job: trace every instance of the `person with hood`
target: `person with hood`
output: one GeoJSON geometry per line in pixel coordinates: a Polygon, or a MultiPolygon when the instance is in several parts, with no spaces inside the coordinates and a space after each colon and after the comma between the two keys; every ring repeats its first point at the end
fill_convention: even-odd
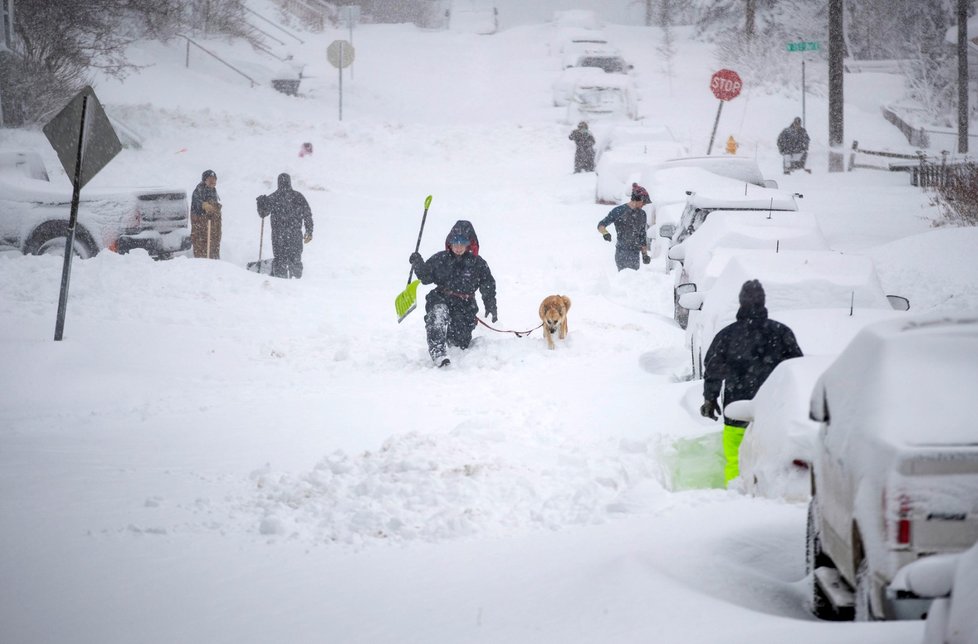
{"type": "Polygon", "coordinates": [[[194,258],[203,258],[220,259],[221,229],[221,206],[216,187],[217,178],[214,170],[207,170],[202,173],[201,182],[197,185],[192,194],[190,210],[191,220],[191,238],[194,258]]]}
{"type": "MultiPolygon", "coordinates": [[[[716,421],[722,409],[718,401],[722,389],[723,408],[735,401],[753,398],[762,384],[782,361],[803,355],[791,329],[785,325],[768,318],[763,287],[758,280],[749,280],[743,284],[739,297],[740,307],[734,322],[720,330],[714,338],[707,352],[704,364],[704,402],[700,409],[701,415],[716,421]]],[[[724,417],[723,446],[726,464],[725,479],[727,483],[739,475],[739,449],[747,423],[724,417]]]]}
{"type": "Polygon", "coordinates": [[[282,172],[278,177],[278,189],[269,195],[262,195],[257,198],[258,213],[262,217],[270,216],[273,254],[271,275],[275,277],[286,278],[301,278],[303,271],[302,258],[303,246],[313,240],[313,221],[311,209],[305,197],[291,187],[291,176],[282,172]],[[303,235],[303,225],[306,231],[303,235]]]}
{"type": "Polygon", "coordinates": [[[807,162],[807,154],[810,142],[809,136],[803,127],[800,117],[796,117],[790,126],[782,130],[777,140],[778,152],[784,156],[784,174],[789,174],[792,169],[804,169],[807,173],[812,172],[805,167],[807,162]],[[800,155],[796,161],[793,155],[800,155]]]}
{"type": "Polygon", "coordinates": [[[648,240],[647,235],[648,221],[643,206],[652,203],[647,190],[634,182],[632,185],[630,201],[611,210],[607,216],[598,223],[597,228],[606,241],[611,242],[612,237],[605,227],[614,223],[617,235],[615,261],[619,271],[628,268],[638,271],[640,252],[642,263],[649,264],[651,259],[648,253],[648,240]]]}
{"type": "Polygon", "coordinates": [[[567,137],[574,142],[576,146],[576,150],[574,160],[574,173],[586,172],[590,172],[594,171],[595,161],[595,149],[594,151],[595,139],[589,130],[586,122],[582,121],[574,131],[567,137]]]}
{"type": "Polygon", "coordinates": [[[497,322],[496,285],[488,264],[479,254],[478,238],[471,223],[464,220],[458,220],[446,237],[445,250],[437,252],[426,261],[419,252],[412,253],[409,259],[415,274],[422,283],[437,285],[426,295],[426,310],[425,321],[428,349],[433,362],[439,367],[448,366],[447,346],[455,346],[464,349],[470,345],[472,333],[477,323],[478,306],[475,300],[475,291],[480,289],[486,317],[497,322]]]}

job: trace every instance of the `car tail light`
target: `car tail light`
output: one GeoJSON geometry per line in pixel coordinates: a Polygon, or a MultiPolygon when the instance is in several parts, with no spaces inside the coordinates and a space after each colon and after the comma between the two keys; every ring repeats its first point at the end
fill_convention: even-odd
{"type": "Polygon", "coordinates": [[[895,503],[892,509],[887,502],[887,494],[885,489],[882,495],[883,514],[886,518],[887,532],[893,536],[895,545],[901,547],[910,547],[912,540],[912,503],[910,497],[902,493],[896,496],[895,503]]]}

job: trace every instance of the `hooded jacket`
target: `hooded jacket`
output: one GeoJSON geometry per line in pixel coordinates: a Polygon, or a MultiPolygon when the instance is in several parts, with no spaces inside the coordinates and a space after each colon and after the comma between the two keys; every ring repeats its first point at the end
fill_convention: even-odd
{"type": "MultiPolygon", "coordinates": [[[[737,313],[737,320],[724,328],[715,336],[707,352],[704,364],[704,399],[717,401],[723,389],[723,407],[734,401],[754,398],[759,388],[779,363],[786,359],[803,356],[791,329],[785,325],[768,318],[767,310],[762,303],[743,303],[737,313]]],[[[745,427],[745,423],[724,418],[726,424],[745,427]]]]}
{"type": "Polygon", "coordinates": [[[259,197],[259,214],[263,216],[267,215],[271,217],[273,246],[276,254],[286,251],[302,251],[303,225],[307,234],[313,233],[313,220],[310,206],[302,194],[292,189],[290,174],[283,173],[278,176],[278,189],[263,199],[259,197]]]}
{"type": "Polygon", "coordinates": [[[496,311],[496,291],[495,282],[488,264],[479,254],[479,241],[471,222],[459,219],[445,238],[445,250],[437,252],[426,261],[414,264],[414,272],[423,284],[436,284],[437,288],[428,293],[428,299],[443,299],[451,305],[472,302],[475,291],[480,290],[486,311],[496,311]],[[465,236],[469,241],[469,248],[460,256],[456,256],[450,249],[450,240],[457,235],[465,236]]]}

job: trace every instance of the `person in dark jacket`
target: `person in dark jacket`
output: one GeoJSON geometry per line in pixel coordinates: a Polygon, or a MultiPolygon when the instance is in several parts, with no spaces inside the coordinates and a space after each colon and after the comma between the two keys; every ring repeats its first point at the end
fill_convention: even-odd
{"type": "Polygon", "coordinates": [[[220,259],[221,229],[221,206],[216,187],[217,178],[214,170],[207,170],[202,173],[201,182],[197,185],[192,194],[190,210],[191,220],[191,238],[194,258],[203,258],[220,259]]]}
{"type": "Polygon", "coordinates": [[[619,271],[627,268],[638,270],[640,252],[642,261],[647,264],[652,260],[648,254],[647,216],[642,206],[652,203],[647,190],[634,182],[632,185],[630,201],[614,208],[598,223],[597,228],[606,241],[611,242],[612,237],[605,227],[614,223],[617,235],[615,261],[619,271]]]}
{"type": "Polygon", "coordinates": [[[574,131],[567,137],[574,142],[576,146],[574,162],[574,173],[594,171],[595,161],[595,149],[594,151],[595,140],[593,136],[589,131],[587,123],[582,121],[574,131]]]}
{"type": "MultiPolygon", "coordinates": [[[[791,328],[768,318],[763,287],[758,280],[749,280],[743,284],[739,297],[740,305],[735,321],[718,332],[708,349],[704,364],[704,403],[699,410],[703,416],[716,420],[721,410],[718,400],[723,390],[723,409],[733,401],[751,399],[778,364],[785,360],[803,356],[791,328]]],[[[726,462],[725,479],[728,483],[739,475],[739,447],[744,435],[746,423],[724,417],[723,444],[726,462]]]]}
{"type": "Polygon", "coordinates": [[[478,238],[471,223],[464,220],[458,220],[446,237],[445,250],[437,252],[425,261],[420,253],[414,252],[409,259],[416,275],[424,285],[433,283],[437,286],[427,294],[425,322],[429,353],[436,366],[443,367],[451,364],[446,352],[449,345],[465,349],[470,345],[472,333],[477,323],[478,306],[475,300],[475,291],[480,289],[486,316],[497,322],[496,285],[488,264],[479,254],[478,238]]]}
{"type": "Polygon", "coordinates": [[[806,167],[808,150],[810,142],[809,136],[803,127],[800,118],[796,117],[790,126],[783,130],[778,137],[777,142],[779,153],[784,156],[784,173],[789,174],[792,169],[802,169],[810,173],[806,167]],[[797,160],[787,155],[801,155],[797,160]]]}
{"type": "Polygon", "coordinates": [[[302,257],[303,245],[312,241],[313,235],[313,221],[311,209],[305,197],[291,187],[291,176],[282,172],[278,177],[278,189],[269,195],[258,197],[258,212],[261,217],[270,216],[273,253],[272,275],[281,278],[301,278],[303,272],[302,257]],[[306,231],[303,235],[303,225],[306,231]]]}

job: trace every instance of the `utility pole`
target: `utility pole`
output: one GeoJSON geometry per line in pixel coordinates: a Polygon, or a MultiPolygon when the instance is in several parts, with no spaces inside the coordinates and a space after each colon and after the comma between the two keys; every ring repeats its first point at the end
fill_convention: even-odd
{"type": "Polygon", "coordinates": [[[968,70],[967,47],[968,43],[967,36],[967,23],[968,19],[967,12],[969,0],[958,0],[957,9],[958,41],[957,45],[958,63],[958,153],[965,155],[968,151],[969,123],[968,70]]]}
{"type": "Polygon", "coordinates": [[[646,26],[652,26],[653,22],[653,4],[654,4],[653,0],[645,0],[645,22],[646,26]]]}
{"type": "Polygon", "coordinates": [[[844,136],[843,99],[844,69],[843,65],[844,53],[843,12],[843,0],[829,0],[829,23],[828,27],[829,49],[829,59],[828,63],[829,77],[829,172],[841,172],[845,171],[843,146],[844,136]]]}
{"type": "Polygon", "coordinates": [[[748,41],[752,40],[755,32],[756,0],[745,0],[745,37],[748,41]]]}

